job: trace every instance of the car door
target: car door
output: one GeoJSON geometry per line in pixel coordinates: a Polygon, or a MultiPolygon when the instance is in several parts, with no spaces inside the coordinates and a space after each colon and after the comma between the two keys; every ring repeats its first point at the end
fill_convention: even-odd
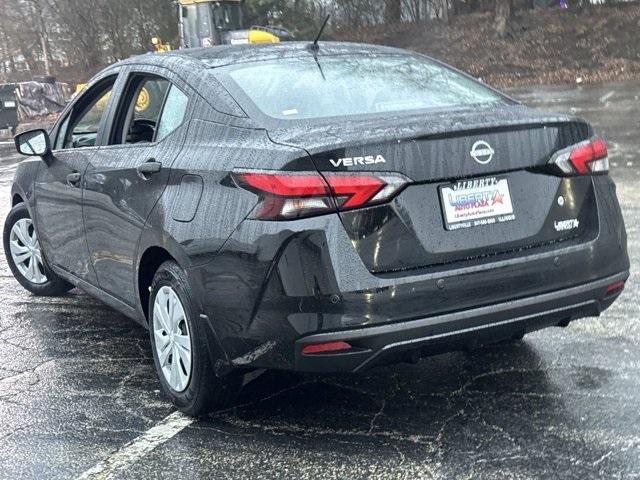
{"type": "Polygon", "coordinates": [[[98,80],[76,99],[70,108],[65,111],[61,120],[53,132],[53,155],[39,166],[34,184],[35,206],[35,221],[41,246],[48,262],[83,280],[95,285],[96,278],[90,263],[83,222],[82,207],[83,192],[82,187],[83,174],[98,151],[98,138],[104,128],[110,103],[110,98],[118,77],[116,71],[98,80]]]}
{"type": "Polygon", "coordinates": [[[107,141],[92,158],[85,174],[85,191],[83,213],[91,262],[101,288],[127,304],[135,306],[135,260],[138,242],[146,220],[168,183],[170,167],[181,149],[185,138],[188,96],[185,92],[187,86],[176,84],[169,72],[154,68],[153,73],[142,70],[129,70],[126,85],[115,111],[107,141]]]}

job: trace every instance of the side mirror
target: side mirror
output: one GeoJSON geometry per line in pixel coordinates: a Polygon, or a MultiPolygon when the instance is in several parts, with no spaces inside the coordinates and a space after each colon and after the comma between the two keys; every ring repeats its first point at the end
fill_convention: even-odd
{"type": "Polygon", "coordinates": [[[31,156],[37,156],[44,157],[49,155],[51,151],[50,139],[48,133],[44,130],[39,129],[21,133],[15,137],[15,143],[17,151],[22,155],[31,156]]]}

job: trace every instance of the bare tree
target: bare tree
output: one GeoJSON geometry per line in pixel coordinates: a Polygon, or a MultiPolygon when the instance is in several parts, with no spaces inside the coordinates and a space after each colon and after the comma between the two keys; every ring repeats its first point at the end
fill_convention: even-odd
{"type": "Polygon", "coordinates": [[[448,24],[449,22],[449,0],[437,0],[438,5],[437,6],[437,14],[440,19],[445,23],[448,24]]]}
{"type": "Polygon", "coordinates": [[[46,22],[45,21],[45,10],[47,5],[45,0],[24,0],[25,11],[28,15],[24,18],[31,18],[33,31],[37,38],[40,45],[44,67],[44,73],[47,75],[52,75],[52,58],[49,34],[46,22]]]}
{"type": "Polygon", "coordinates": [[[14,53],[10,46],[10,37],[8,31],[6,17],[2,16],[0,19],[0,53],[2,73],[2,81],[7,81],[10,75],[17,71],[14,59],[14,53]]]}

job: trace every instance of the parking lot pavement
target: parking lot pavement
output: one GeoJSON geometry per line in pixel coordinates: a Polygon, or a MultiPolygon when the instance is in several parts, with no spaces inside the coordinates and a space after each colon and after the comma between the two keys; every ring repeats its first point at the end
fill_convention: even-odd
{"type": "MultiPolygon", "coordinates": [[[[403,364],[354,375],[313,376],[271,372],[261,375],[248,384],[233,408],[195,422],[175,413],[161,396],[152,364],[147,333],[127,319],[76,290],[62,298],[40,298],[29,295],[14,281],[2,256],[0,270],[0,478],[270,478],[444,478],[640,478],[640,315],[638,278],[633,274],[621,299],[600,318],[576,321],[569,328],[548,330],[527,336],[523,342],[423,359],[416,365],[403,364]]],[[[613,169],[628,228],[630,254],[635,271],[640,257],[640,155],[640,118],[639,83],[591,88],[554,88],[516,91],[512,93],[539,108],[573,111],[591,120],[611,142],[613,169]]],[[[0,144],[0,217],[7,215],[10,182],[17,160],[8,147],[0,144]]]]}

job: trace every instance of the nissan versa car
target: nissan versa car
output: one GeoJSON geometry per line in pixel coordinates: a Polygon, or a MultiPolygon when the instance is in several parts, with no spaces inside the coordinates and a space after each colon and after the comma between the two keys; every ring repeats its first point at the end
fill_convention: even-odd
{"type": "Polygon", "coordinates": [[[301,43],[255,46],[226,46],[131,58],[103,70],[68,106],[50,132],[30,131],[16,137],[18,151],[35,159],[20,163],[11,192],[13,207],[4,226],[4,250],[16,280],[35,295],[60,295],[77,286],[148,328],[157,372],[165,392],[180,409],[195,416],[223,404],[240,385],[243,371],[254,368],[285,369],[310,372],[361,371],[372,366],[520,338],[529,332],[602,313],[622,292],[629,269],[624,223],[609,170],[606,144],[585,121],[569,116],[537,113],[456,70],[424,56],[391,48],[326,42],[317,46],[301,43]]]}

